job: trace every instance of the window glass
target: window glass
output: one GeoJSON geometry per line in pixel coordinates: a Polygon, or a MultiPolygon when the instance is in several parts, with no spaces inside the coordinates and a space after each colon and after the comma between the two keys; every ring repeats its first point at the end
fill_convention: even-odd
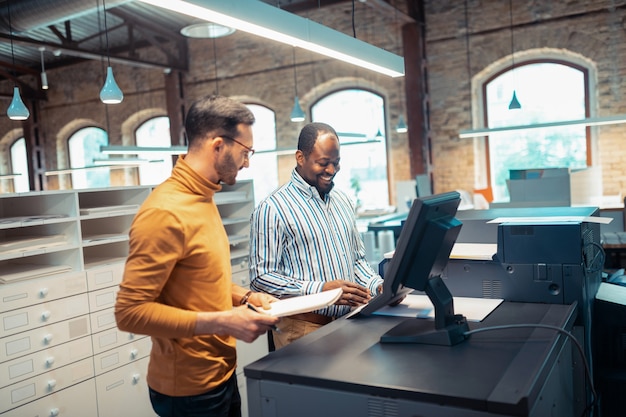
{"type": "Polygon", "coordinates": [[[94,168],[94,160],[104,158],[100,151],[100,146],[108,146],[108,137],[107,132],[102,129],[95,127],[87,127],[79,130],[72,135],[68,141],[70,167],[74,169],[79,168],[90,167],[90,169],[82,170],[78,169],[72,172],[72,188],[77,189],[108,187],[110,183],[109,167],[94,168]]]}
{"type": "Polygon", "coordinates": [[[268,152],[276,149],[276,129],[275,114],[271,109],[257,104],[247,104],[247,107],[251,110],[255,117],[255,122],[252,127],[254,141],[253,142],[255,153],[249,162],[249,167],[240,171],[237,177],[238,180],[249,179],[254,179],[254,190],[255,202],[257,203],[271,192],[278,187],[278,178],[277,155],[275,152],[268,152]]]}
{"type": "MultiPolygon", "coordinates": [[[[583,119],[586,115],[585,78],[583,71],[566,65],[554,63],[536,63],[517,67],[500,75],[486,85],[487,118],[489,128],[526,125],[559,121],[583,119]],[[514,90],[522,109],[508,109],[514,90]]],[[[506,184],[510,169],[564,168],[578,169],[587,167],[587,139],[585,126],[560,126],[490,134],[488,141],[489,145],[489,162],[494,201],[507,201],[509,196],[506,184]]]]}
{"type": "Polygon", "coordinates": [[[29,174],[27,160],[26,143],[23,137],[13,143],[10,148],[10,155],[11,173],[19,175],[13,179],[14,188],[14,192],[28,192],[30,188],[29,185],[29,174]]]}
{"type": "Polygon", "coordinates": [[[381,96],[368,91],[357,89],[348,89],[333,93],[319,100],[312,108],[312,121],[328,123],[337,131],[341,145],[341,170],[334,179],[335,186],[352,196],[356,204],[365,209],[386,208],[389,204],[384,107],[384,102],[381,96]]]}
{"type": "MultiPolygon", "coordinates": [[[[138,153],[137,157],[142,160],[151,161],[139,166],[139,179],[141,185],[152,185],[161,183],[170,176],[173,167],[172,156],[166,153],[138,153]]],[[[135,134],[136,145],[140,147],[171,147],[170,125],[168,117],[163,116],[150,119],[145,122],[136,129],[135,134]]]]}

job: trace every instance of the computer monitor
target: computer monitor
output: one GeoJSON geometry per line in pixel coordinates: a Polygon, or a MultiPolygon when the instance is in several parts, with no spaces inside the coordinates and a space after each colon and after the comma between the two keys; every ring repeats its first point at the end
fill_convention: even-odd
{"type": "Polygon", "coordinates": [[[441,277],[443,271],[447,264],[453,247],[462,225],[455,217],[461,198],[459,192],[449,192],[415,199],[400,233],[394,254],[385,271],[383,289],[383,297],[367,305],[361,310],[361,314],[367,315],[414,290],[424,291],[433,304],[435,312],[435,321],[413,318],[404,321],[381,337],[381,342],[394,343],[419,343],[443,345],[452,345],[462,342],[466,338],[465,334],[469,329],[465,317],[454,313],[453,297],[441,277]]]}

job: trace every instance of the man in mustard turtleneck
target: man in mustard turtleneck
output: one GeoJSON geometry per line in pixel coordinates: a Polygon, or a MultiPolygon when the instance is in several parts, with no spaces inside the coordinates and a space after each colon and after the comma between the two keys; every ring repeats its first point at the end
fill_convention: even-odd
{"type": "Polygon", "coordinates": [[[170,178],[155,188],[140,208],[132,224],[129,236],[130,249],[115,307],[115,316],[120,330],[149,335],[153,338],[147,377],[152,405],[160,417],[205,416],[239,416],[241,404],[235,373],[236,361],[235,339],[251,342],[274,326],[279,319],[247,309],[247,303],[265,308],[275,299],[267,294],[248,291],[232,282],[228,239],[213,197],[221,188],[220,183],[234,184],[239,170],[249,166],[249,158],[254,154],[252,128],[254,116],[245,105],[222,96],[211,96],[200,99],[190,107],[185,123],[188,142],[188,153],[177,161],[170,178]]]}

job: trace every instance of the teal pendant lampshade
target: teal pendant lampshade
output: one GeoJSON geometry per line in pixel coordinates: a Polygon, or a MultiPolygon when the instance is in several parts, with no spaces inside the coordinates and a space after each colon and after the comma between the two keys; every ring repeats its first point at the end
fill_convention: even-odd
{"type": "Polygon", "coordinates": [[[7,112],[8,117],[12,120],[26,120],[30,116],[30,112],[22,100],[18,86],[14,86],[14,92],[13,97],[7,112]]]}
{"type": "Polygon", "coordinates": [[[521,105],[516,96],[516,93],[514,89],[513,94],[513,96],[510,103],[508,108],[511,110],[514,109],[521,109],[521,105]]]}
{"type": "Polygon", "coordinates": [[[398,119],[398,122],[396,126],[396,132],[400,133],[404,133],[408,131],[408,128],[404,119],[402,115],[400,115],[398,119]]]}
{"type": "Polygon", "coordinates": [[[117,104],[123,101],[124,96],[122,91],[117,84],[114,77],[112,69],[110,66],[108,66],[106,79],[103,87],[100,92],[100,97],[102,102],[106,104],[117,104]]]}
{"type": "Polygon", "coordinates": [[[298,96],[295,96],[294,101],[294,105],[291,114],[290,118],[292,122],[301,122],[305,120],[305,114],[300,105],[299,101],[298,96]]]}

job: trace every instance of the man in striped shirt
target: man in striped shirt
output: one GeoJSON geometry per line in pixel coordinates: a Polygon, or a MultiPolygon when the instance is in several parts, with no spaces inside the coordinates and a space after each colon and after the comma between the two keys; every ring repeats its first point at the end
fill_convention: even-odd
{"type": "Polygon", "coordinates": [[[310,123],[303,128],[298,138],[298,148],[295,155],[297,164],[288,183],[280,187],[259,203],[252,215],[250,242],[250,276],[252,289],[266,292],[280,298],[305,295],[341,287],[343,291],[342,298],[333,305],[317,311],[282,318],[273,336],[275,347],[279,348],[347,313],[354,307],[367,303],[371,297],[381,291],[383,280],[370,266],[366,260],[364,246],[356,224],[354,204],[346,194],[333,188],[333,179],[340,169],[340,146],[337,134],[331,126],[323,123],[310,123]]]}

